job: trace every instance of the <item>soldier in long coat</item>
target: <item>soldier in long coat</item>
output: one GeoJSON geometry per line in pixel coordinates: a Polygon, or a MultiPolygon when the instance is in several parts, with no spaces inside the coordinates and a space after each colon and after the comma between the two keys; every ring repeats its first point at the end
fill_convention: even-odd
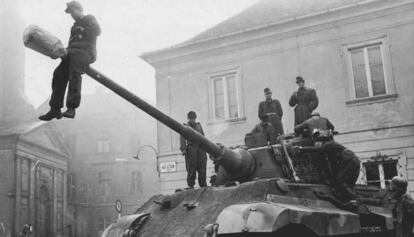
{"type": "Polygon", "coordinates": [[[55,118],[59,119],[63,116],[69,118],[75,118],[75,109],[79,107],[81,98],[81,89],[82,75],[91,63],[95,62],[97,54],[96,49],[96,41],[101,32],[100,27],[96,19],[93,15],[84,15],[82,5],[76,1],[72,1],[67,4],[66,13],[70,14],[75,21],[72,27],[68,46],[67,50],[67,54],[55,70],[53,74],[52,85],[52,95],[49,103],[50,109],[47,113],[39,117],[40,120],[48,121],[55,118]],[[61,114],[61,110],[63,104],[65,93],[67,86],[68,88],[66,103],[67,111],[61,114]]]}
{"type": "Polygon", "coordinates": [[[305,82],[302,77],[298,76],[296,79],[296,83],[298,86],[298,90],[292,94],[289,101],[289,105],[292,107],[295,106],[294,110],[295,118],[295,126],[302,123],[309,118],[313,110],[317,109],[318,103],[318,98],[315,90],[310,88],[305,87],[305,82]]]}
{"type": "MultiPolygon", "coordinates": [[[[206,187],[207,185],[206,180],[206,176],[207,156],[206,152],[199,147],[199,145],[187,140],[181,136],[180,139],[180,149],[185,158],[187,174],[187,183],[189,188],[193,188],[195,184],[195,179],[198,172],[198,182],[200,187],[206,187]]],[[[196,121],[197,114],[193,111],[191,111],[187,114],[188,122],[183,125],[189,126],[204,136],[204,133],[201,124],[196,121]]]]}
{"type": "Polygon", "coordinates": [[[265,97],[265,101],[260,102],[258,112],[258,116],[262,121],[262,119],[266,114],[267,118],[267,121],[271,123],[275,131],[275,136],[283,135],[284,133],[283,125],[281,121],[283,115],[283,111],[280,102],[276,99],[272,99],[272,92],[269,88],[265,88],[264,91],[265,97]]]}

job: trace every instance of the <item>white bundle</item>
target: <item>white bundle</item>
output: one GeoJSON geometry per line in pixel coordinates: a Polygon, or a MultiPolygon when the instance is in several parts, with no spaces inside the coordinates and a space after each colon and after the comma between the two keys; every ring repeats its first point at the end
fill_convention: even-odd
{"type": "Polygon", "coordinates": [[[24,44],[25,46],[54,59],[59,58],[66,56],[67,52],[61,41],[56,37],[50,33],[43,29],[35,25],[31,25],[26,28],[23,35],[24,44]]]}

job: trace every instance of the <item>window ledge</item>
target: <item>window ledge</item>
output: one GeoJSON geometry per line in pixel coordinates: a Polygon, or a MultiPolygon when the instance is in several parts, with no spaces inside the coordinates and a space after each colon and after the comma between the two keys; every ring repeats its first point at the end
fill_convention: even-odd
{"type": "Polygon", "coordinates": [[[220,124],[225,123],[238,123],[246,121],[246,117],[243,117],[239,118],[224,120],[216,120],[208,121],[207,124],[208,125],[220,124]]]}
{"type": "Polygon", "coordinates": [[[398,94],[391,94],[387,95],[383,95],[371,97],[358,99],[348,101],[344,102],[349,106],[354,106],[368,104],[380,102],[382,102],[394,100],[398,97],[398,94]]]}

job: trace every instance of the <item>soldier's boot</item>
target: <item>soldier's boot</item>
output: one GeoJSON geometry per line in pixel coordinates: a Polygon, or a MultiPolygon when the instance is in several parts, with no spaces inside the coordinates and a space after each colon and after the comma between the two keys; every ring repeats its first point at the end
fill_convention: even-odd
{"type": "Polygon", "coordinates": [[[72,119],[74,118],[76,114],[75,109],[71,108],[68,108],[63,114],[62,112],[62,116],[68,118],[72,118],[72,119]]]}
{"type": "Polygon", "coordinates": [[[62,118],[62,114],[60,109],[50,109],[47,113],[38,117],[40,121],[41,120],[44,121],[49,121],[55,118],[57,119],[61,119],[62,118]]]}

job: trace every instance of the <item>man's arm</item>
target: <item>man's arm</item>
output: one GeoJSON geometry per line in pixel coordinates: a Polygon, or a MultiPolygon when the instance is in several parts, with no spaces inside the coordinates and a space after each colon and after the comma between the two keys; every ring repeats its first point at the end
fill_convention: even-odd
{"type": "Polygon", "coordinates": [[[297,95],[296,93],[298,92],[294,92],[291,96],[289,100],[289,105],[292,107],[296,105],[297,103],[297,95]]]}
{"type": "Polygon", "coordinates": [[[99,25],[95,17],[91,15],[87,15],[85,20],[86,24],[81,31],[84,38],[89,39],[97,36],[101,34],[101,30],[99,25]]]}
{"type": "Polygon", "coordinates": [[[197,123],[197,124],[199,128],[199,132],[204,136],[205,136],[203,129],[201,125],[201,123],[197,123]]]}
{"type": "Polygon", "coordinates": [[[309,91],[310,95],[310,102],[309,106],[311,111],[315,110],[317,108],[319,101],[315,90],[314,89],[310,89],[309,91]]]}
{"type": "Polygon", "coordinates": [[[261,118],[262,114],[263,116],[264,110],[264,103],[262,102],[260,102],[258,108],[258,116],[260,120],[261,118]]]}
{"type": "Polygon", "coordinates": [[[276,107],[277,113],[280,118],[282,118],[283,114],[283,112],[280,102],[278,100],[274,100],[276,101],[276,107]]]}
{"type": "Polygon", "coordinates": [[[294,131],[296,136],[300,135],[298,134],[303,134],[304,130],[307,128],[307,124],[304,122],[300,124],[296,126],[295,125],[294,131]]]}
{"type": "Polygon", "coordinates": [[[184,137],[182,136],[180,136],[180,151],[181,151],[183,155],[185,155],[187,147],[186,145],[186,141],[184,137]]]}

